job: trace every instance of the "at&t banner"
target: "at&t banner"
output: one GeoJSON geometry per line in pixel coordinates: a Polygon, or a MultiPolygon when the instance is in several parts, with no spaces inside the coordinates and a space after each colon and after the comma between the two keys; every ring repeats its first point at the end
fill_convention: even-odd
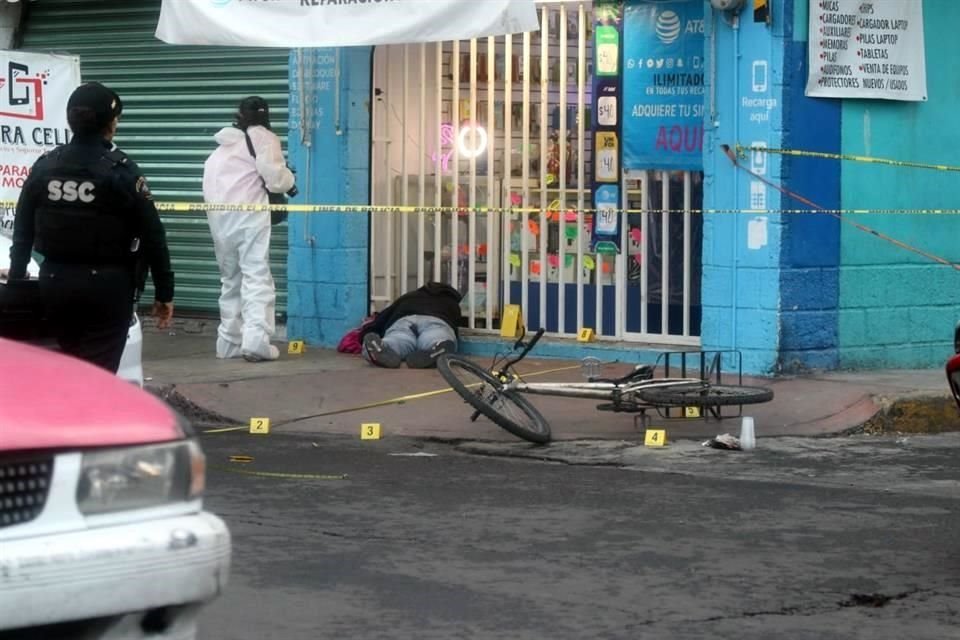
{"type": "Polygon", "coordinates": [[[704,65],[704,3],[700,0],[639,0],[626,5],[624,28],[625,61],[624,68],[624,155],[623,162],[625,170],[665,169],[680,170],[702,170],[702,159],[705,82],[704,65]]]}

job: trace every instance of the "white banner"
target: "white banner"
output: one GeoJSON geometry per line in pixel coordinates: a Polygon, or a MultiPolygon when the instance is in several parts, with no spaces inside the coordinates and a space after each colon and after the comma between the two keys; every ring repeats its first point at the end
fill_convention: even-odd
{"type": "Polygon", "coordinates": [[[809,73],[805,95],[819,97],[924,101],[927,97],[922,0],[809,0],[809,73]]]}
{"type": "Polygon", "coordinates": [[[539,24],[534,0],[163,0],[156,38],[171,44],[187,44],[294,48],[303,47],[329,47],[445,41],[538,30],[539,24]]]}
{"type": "MultiPolygon", "coordinates": [[[[81,81],[79,58],[3,50],[0,54],[0,201],[14,201],[18,199],[23,183],[36,159],[45,152],[69,141],[70,135],[66,117],[66,107],[69,96],[81,81]]],[[[13,209],[0,209],[0,232],[7,236],[12,233],[13,209]]]]}

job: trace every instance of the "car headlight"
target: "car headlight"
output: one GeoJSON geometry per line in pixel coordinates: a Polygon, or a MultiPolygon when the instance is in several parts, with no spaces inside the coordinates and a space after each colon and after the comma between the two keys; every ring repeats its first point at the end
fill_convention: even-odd
{"type": "Polygon", "coordinates": [[[81,513],[88,515],[155,507],[192,500],[201,496],[205,487],[205,457],[196,441],[188,440],[172,443],[97,451],[84,453],[77,491],[77,504],[81,513]]]}

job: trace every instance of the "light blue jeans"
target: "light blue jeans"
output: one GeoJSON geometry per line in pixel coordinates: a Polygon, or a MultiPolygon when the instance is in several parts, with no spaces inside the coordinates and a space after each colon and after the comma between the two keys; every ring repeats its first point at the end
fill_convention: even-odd
{"type": "MultiPolygon", "coordinates": [[[[456,344],[456,335],[452,328],[443,320],[430,316],[418,315],[404,316],[394,323],[386,332],[382,340],[383,344],[395,352],[404,360],[415,351],[419,350],[426,351],[431,350],[438,342],[450,341],[456,344]]],[[[370,360],[364,348],[363,356],[370,360]]]]}

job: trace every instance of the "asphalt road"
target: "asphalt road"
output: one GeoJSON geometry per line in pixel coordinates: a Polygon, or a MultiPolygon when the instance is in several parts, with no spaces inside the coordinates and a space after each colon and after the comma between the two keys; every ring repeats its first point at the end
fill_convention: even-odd
{"type": "Polygon", "coordinates": [[[601,444],[570,444],[549,462],[500,456],[541,454],[521,444],[507,450],[390,439],[377,442],[284,435],[254,438],[241,433],[204,437],[211,468],[206,506],[226,519],[234,536],[233,570],[228,591],[205,612],[200,637],[206,640],[431,639],[810,638],[931,639],[960,638],[959,438],[905,441],[892,439],[798,441],[747,454],[697,449],[695,443],[644,456],[599,455],[601,444]],[[316,474],[309,478],[273,477],[254,473],[316,474]],[[249,464],[228,463],[230,454],[254,457],[249,464]]]}

